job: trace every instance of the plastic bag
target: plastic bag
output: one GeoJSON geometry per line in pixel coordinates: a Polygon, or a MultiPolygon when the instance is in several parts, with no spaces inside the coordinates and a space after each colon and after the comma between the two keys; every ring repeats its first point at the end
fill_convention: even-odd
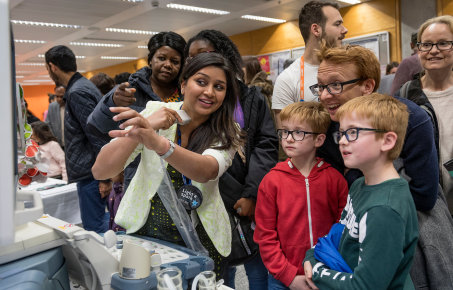
{"type": "Polygon", "coordinates": [[[200,255],[209,256],[207,251],[201,243],[197,233],[191,219],[177,197],[176,192],[170,178],[163,160],[161,158],[161,163],[164,175],[163,179],[161,184],[157,190],[157,192],[165,207],[177,228],[183,239],[185,243],[187,248],[197,252],[200,255]]]}

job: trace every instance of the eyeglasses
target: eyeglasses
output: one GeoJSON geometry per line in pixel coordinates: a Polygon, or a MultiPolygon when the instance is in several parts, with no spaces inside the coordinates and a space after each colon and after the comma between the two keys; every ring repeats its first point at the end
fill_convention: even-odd
{"type": "Polygon", "coordinates": [[[361,128],[355,127],[357,128],[350,128],[344,131],[337,131],[333,133],[333,137],[336,144],[339,144],[340,139],[341,141],[342,136],[345,136],[348,142],[356,141],[358,139],[360,130],[361,131],[370,131],[378,133],[386,133],[387,131],[386,130],[367,128],[361,128]]]}
{"type": "Polygon", "coordinates": [[[341,82],[335,82],[324,85],[316,84],[309,87],[309,88],[313,94],[314,95],[319,97],[326,88],[330,94],[340,94],[343,90],[343,86],[348,84],[352,84],[357,82],[363,80],[362,78],[358,78],[349,81],[341,82]]]}
{"type": "Polygon", "coordinates": [[[295,141],[300,141],[304,140],[306,134],[319,134],[321,133],[309,132],[301,130],[292,130],[292,131],[284,129],[277,129],[278,136],[282,139],[287,139],[290,134],[295,141]]]}
{"type": "Polygon", "coordinates": [[[436,46],[439,51],[444,51],[452,49],[453,45],[453,41],[439,41],[441,42],[433,43],[428,42],[426,43],[419,42],[418,41],[417,46],[420,51],[426,52],[428,52],[434,47],[432,46],[436,46]]]}

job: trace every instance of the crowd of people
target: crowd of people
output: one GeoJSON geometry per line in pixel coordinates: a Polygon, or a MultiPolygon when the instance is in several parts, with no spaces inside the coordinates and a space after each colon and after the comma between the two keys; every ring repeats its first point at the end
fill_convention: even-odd
{"type": "Polygon", "coordinates": [[[135,72],[119,74],[113,78],[101,72],[88,80],[77,71],[76,56],[67,46],[55,45],[45,53],[46,69],[55,83],[55,102],[50,103],[44,122],[34,122],[32,138],[39,144],[50,163],[50,176],[77,183],[83,228],[100,233],[112,229],[159,239],[188,247],[212,257],[217,277],[233,288],[238,251],[234,223],[252,228],[251,234],[257,249],[242,259],[251,289],[453,289],[453,177],[445,165],[453,160],[453,103],[450,99],[453,95],[453,16],[441,16],[427,20],[412,39],[414,54],[400,63],[390,63],[381,84],[381,65],[372,51],[364,47],[340,44],[347,32],[337,4],[321,1],[310,1],[300,10],[299,27],[306,46],[304,54],[285,69],[272,85],[256,57],[241,56],[237,47],[224,33],[216,30],[202,30],[187,41],[176,32],[159,32],[148,41],[148,65],[135,72]]]}

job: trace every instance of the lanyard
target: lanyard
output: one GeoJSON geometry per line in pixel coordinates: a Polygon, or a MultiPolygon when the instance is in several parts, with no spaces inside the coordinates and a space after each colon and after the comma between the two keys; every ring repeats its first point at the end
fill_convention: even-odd
{"type": "Polygon", "coordinates": [[[300,61],[300,102],[303,102],[304,100],[304,58],[302,54],[300,61]]]}
{"type": "MultiPolygon", "coordinates": [[[[191,179],[187,178],[185,175],[181,174],[182,176],[184,185],[191,185],[191,179]]],[[[180,147],[181,145],[181,132],[179,128],[179,124],[177,127],[177,130],[178,138],[177,143],[180,147]]]]}

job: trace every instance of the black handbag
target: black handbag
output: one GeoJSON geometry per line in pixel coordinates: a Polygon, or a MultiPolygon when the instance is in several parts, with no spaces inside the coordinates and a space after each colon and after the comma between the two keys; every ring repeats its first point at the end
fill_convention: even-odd
{"type": "Polygon", "coordinates": [[[243,264],[249,261],[257,255],[259,251],[259,246],[253,240],[254,229],[252,227],[252,221],[247,217],[241,217],[236,215],[229,212],[230,221],[232,230],[232,247],[231,252],[227,259],[230,266],[235,266],[243,264]]]}

